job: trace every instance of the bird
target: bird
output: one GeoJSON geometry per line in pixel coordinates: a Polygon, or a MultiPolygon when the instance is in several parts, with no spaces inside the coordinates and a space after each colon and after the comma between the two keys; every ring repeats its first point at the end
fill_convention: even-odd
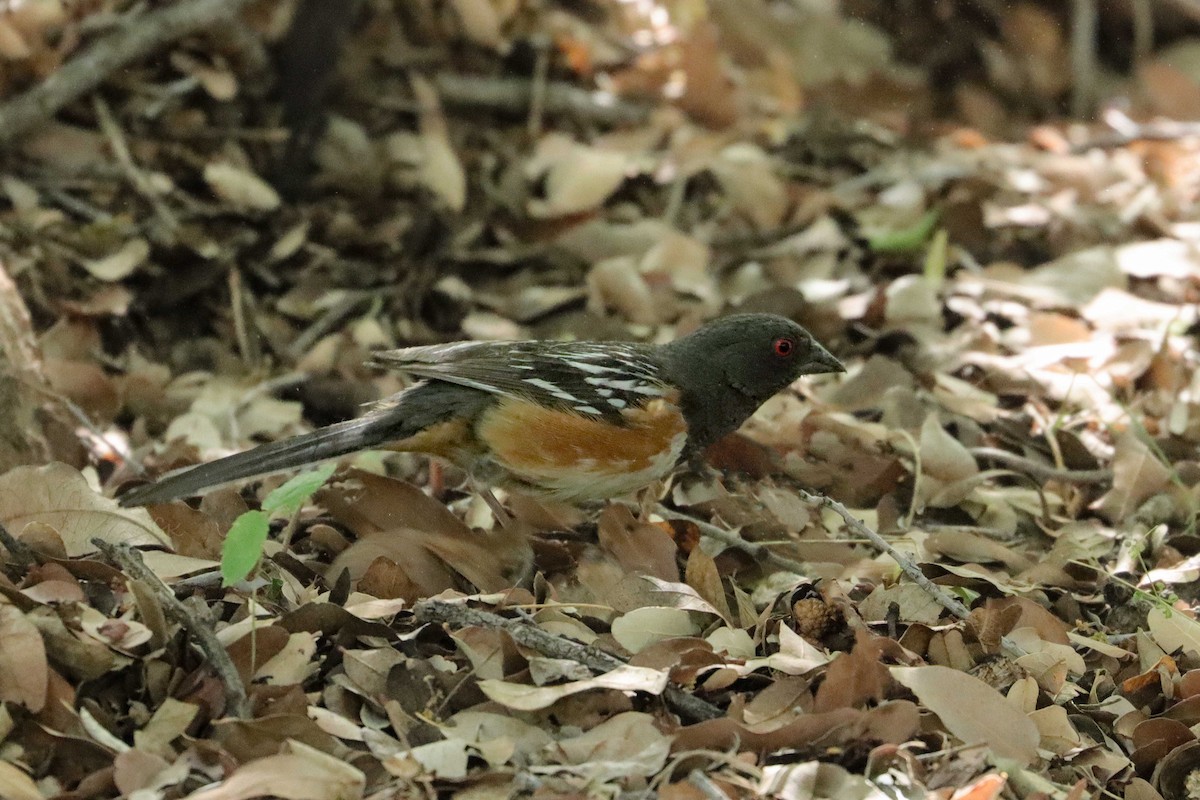
{"type": "Polygon", "coordinates": [[[666,344],[544,340],[489,342],[469,341],[411,347],[375,353],[370,365],[408,375],[415,383],[371,406],[363,416],[171,473],[122,494],[117,500],[124,507],[157,504],[195,495],[217,486],[306,466],[365,450],[419,451],[461,467],[474,482],[574,504],[626,496],[666,478],[676,467],[737,428],[767,400],[804,375],[844,372],[844,365],[796,321],[772,314],[742,313],[717,318],[666,344]]]}

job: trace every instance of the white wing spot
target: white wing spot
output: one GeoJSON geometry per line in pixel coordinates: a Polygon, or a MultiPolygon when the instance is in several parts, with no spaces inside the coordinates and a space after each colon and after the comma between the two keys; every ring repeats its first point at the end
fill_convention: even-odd
{"type": "Polygon", "coordinates": [[[593,406],[589,405],[582,405],[580,406],[575,406],[574,409],[581,412],[590,414],[599,415],[603,412],[593,406]]]}
{"type": "Polygon", "coordinates": [[[616,371],[614,367],[588,363],[585,361],[580,360],[564,359],[565,363],[582,372],[593,374],[597,374],[616,371]]]}
{"type": "Polygon", "coordinates": [[[627,404],[625,401],[619,398],[612,398],[607,400],[608,404],[616,408],[621,409],[625,408],[627,404]]]}
{"type": "Polygon", "coordinates": [[[602,379],[595,384],[619,391],[636,391],[641,384],[640,380],[629,380],[611,381],[602,379]]]}
{"type": "Polygon", "coordinates": [[[554,397],[574,403],[579,402],[579,399],[562,389],[554,383],[538,378],[527,378],[522,381],[545,391],[554,397]]]}

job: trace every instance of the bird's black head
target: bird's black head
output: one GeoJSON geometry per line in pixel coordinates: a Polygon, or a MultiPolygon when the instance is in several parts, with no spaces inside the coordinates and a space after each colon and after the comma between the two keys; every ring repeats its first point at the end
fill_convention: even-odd
{"type": "Polygon", "coordinates": [[[664,360],[674,379],[683,390],[683,403],[691,428],[691,439],[707,444],[740,426],[761,404],[802,375],[844,371],[844,366],[801,326],[784,317],[767,314],[740,314],[722,317],[663,347],[664,360]]]}

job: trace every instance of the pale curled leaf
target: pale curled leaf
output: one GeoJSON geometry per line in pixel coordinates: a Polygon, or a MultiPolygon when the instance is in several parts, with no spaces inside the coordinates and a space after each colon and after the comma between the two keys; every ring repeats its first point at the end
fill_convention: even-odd
{"type": "Polygon", "coordinates": [[[10,800],[44,800],[44,796],[38,789],[34,781],[17,767],[6,761],[0,760],[0,796],[10,800]]]}
{"type": "Polygon", "coordinates": [[[968,450],[942,427],[935,414],[929,414],[922,427],[919,440],[921,465],[924,474],[949,482],[968,478],[978,473],[978,466],[974,458],[968,450]]]}
{"type": "Polygon", "coordinates": [[[722,616],[722,612],[706,599],[690,584],[664,580],[650,575],[641,575],[640,579],[651,585],[655,591],[649,594],[655,605],[722,616]]]}
{"type": "Polygon", "coordinates": [[[779,643],[777,651],[763,658],[749,658],[742,667],[729,666],[738,670],[740,674],[747,674],[755,670],[765,667],[790,675],[803,675],[830,662],[831,656],[815,647],[788,626],[780,626],[779,631],[779,643]]]}
{"type": "Polygon", "coordinates": [[[657,670],[627,665],[623,665],[611,671],[587,680],[575,681],[554,686],[537,687],[497,680],[479,680],[479,688],[491,699],[510,708],[523,711],[529,711],[546,708],[563,698],[586,691],[597,689],[611,689],[621,691],[637,691],[657,695],[666,688],[667,674],[657,670]]]}
{"type": "Polygon", "coordinates": [[[655,642],[675,637],[695,635],[700,631],[688,611],[678,608],[649,606],[635,609],[613,620],[611,627],[613,637],[626,649],[635,654],[655,642]]]}
{"type": "Polygon", "coordinates": [[[553,134],[543,139],[526,171],[532,176],[544,175],[544,198],[530,200],[527,205],[529,214],[536,218],[550,218],[592,210],[602,204],[624,181],[631,167],[627,155],[574,142],[559,134],[553,134]]]}
{"type": "Polygon", "coordinates": [[[365,784],[365,776],[360,770],[348,763],[295,740],[289,740],[288,745],[290,752],[256,759],[243,764],[219,784],[188,795],[188,800],[246,800],[257,797],[272,796],[290,800],[351,800],[362,797],[365,784]]]}
{"type": "Polygon", "coordinates": [[[240,209],[256,211],[272,211],[279,207],[282,199],[272,186],[253,172],[225,163],[216,162],[205,165],[204,178],[214,193],[223,200],[240,209]]]}
{"type": "Polygon", "coordinates": [[[104,281],[118,281],[132,274],[144,263],[150,254],[151,250],[149,243],[143,238],[135,238],[128,241],[113,253],[98,259],[85,261],[82,265],[92,276],[104,281]]]}
{"type": "Polygon", "coordinates": [[[460,212],[466,206],[467,180],[465,171],[450,141],[446,123],[436,91],[430,83],[416,75],[412,79],[412,85],[420,110],[420,125],[422,157],[419,169],[421,181],[442,200],[451,211],[460,212]]]}
{"type": "Polygon", "coordinates": [[[651,715],[639,712],[624,712],[573,738],[559,740],[557,750],[565,763],[584,765],[594,774],[598,772],[615,777],[629,776],[650,777],[661,771],[670,752],[671,738],[660,731],[651,715]]]}
{"type": "Polygon", "coordinates": [[[890,672],[893,678],[914,692],[918,699],[937,715],[950,733],[966,744],[986,744],[997,756],[1028,765],[1036,758],[1039,735],[1037,726],[993,688],[977,678],[949,667],[935,666],[891,667],[890,672]]]}
{"type": "Polygon", "coordinates": [[[1147,616],[1147,627],[1155,642],[1167,653],[1181,652],[1185,654],[1200,654],[1200,622],[1178,611],[1173,611],[1169,615],[1157,606],[1151,609],[1147,616]]]}
{"type": "Polygon", "coordinates": [[[529,758],[555,741],[545,730],[535,724],[504,714],[466,710],[456,714],[445,723],[439,725],[439,729],[447,738],[461,741],[476,749],[490,765],[495,766],[508,762],[514,755],[529,758]]]}
{"type": "Polygon", "coordinates": [[[445,740],[420,745],[409,751],[409,755],[421,765],[425,772],[433,776],[449,780],[463,779],[467,772],[469,752],[464,742],[453,740],[445,740]]]}

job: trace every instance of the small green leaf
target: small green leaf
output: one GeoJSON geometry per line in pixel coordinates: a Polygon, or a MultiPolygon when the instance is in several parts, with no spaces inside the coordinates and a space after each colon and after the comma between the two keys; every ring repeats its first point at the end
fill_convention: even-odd
{"type": "Polygon", "coordinates": [[[301,473],[293,477],[268,494],[262,505],[262,510],[273,515],[290,516],[300,509],[332,474],[336,467],[336,463],[332,462],[313,470],[301,473]]]}
{"type": "Polygon", "coordinates": [[[923,273],[925,277],[933,287],[937,288],[941,287],[944,281],[947,266],[948,254],[948,234],[944,228],[936,231],[931,241],[924,260],[923,273]]]}
{"type": "Polygon", "coordinates": [[[903,254],[916,251],[926,242],[933,231],[940,216],[937,209],[931,209],[912,225],[905,229],[881,232],[868,237],[868,246],[874,252],[903,254]]]}
{"type": "Polygon", "coordinates": [[[965,587],[959,587],[947,586],[946,589],[953,595],[957,597],[965,604],[969,606],[977,599],[981,596],[980,593],[965,587]]]}
{"type": "Polygon", "coordinates": [[[261,559],[264,545],[269,532],[269,516],[261,511],[248,511],[237,517],[231,527],[222,548],[221,567],[223,586],[230,586],[243,580],[249,576],[261,559]]]}

